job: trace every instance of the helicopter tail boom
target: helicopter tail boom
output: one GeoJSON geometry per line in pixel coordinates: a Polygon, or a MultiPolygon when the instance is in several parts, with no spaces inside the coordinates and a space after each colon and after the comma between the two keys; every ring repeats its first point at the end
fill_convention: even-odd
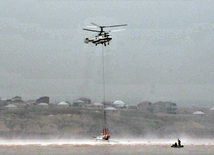
{"type": "Polygon", "coordinates": [[[84,43],[89,44],[87,43],[94,41],[89,39],[90,38],[85,38],[84,43]]]}

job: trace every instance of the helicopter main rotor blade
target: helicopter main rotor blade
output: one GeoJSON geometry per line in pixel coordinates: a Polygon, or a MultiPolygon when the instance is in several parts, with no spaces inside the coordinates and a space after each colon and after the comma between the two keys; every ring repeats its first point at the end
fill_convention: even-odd
{"type": "Polygon", "coordinates": [[[113,27],[126,26],[128,25],[126,24],[115,25],[107,26],[101,26],[94,23],[90,23],[93,25],[101,28],[113,27]]]}
{"type": "Polygon", "coordinates": [[[99,28],[96,26],[85,26],[88,28],[99,28]]]}
{"type": "Polygon", "coordinates": [[[90,23],[93,25],[97,26],[98,27],[102,27],[94,23],[90,23]]]}
{"type": "Polygon", "coordinates": [[[124,31],[126,29],[120,29],[116,30],[111,30],[108,32],[115,32],[124,31]]]}
{"type": "Polygon", "coordinates": [[[107,27],[118,27],[123,26],[127,26],[127,24],[124,24],[120,25],[116,25],[106,26],[102,26],[106,28],[107,27]]]}
{"type": "Polygon", "coordinates": [[[95,32],[99,32],[101,31],[95,30],[87,29],[83,28],[83,30],[95,32]]]}

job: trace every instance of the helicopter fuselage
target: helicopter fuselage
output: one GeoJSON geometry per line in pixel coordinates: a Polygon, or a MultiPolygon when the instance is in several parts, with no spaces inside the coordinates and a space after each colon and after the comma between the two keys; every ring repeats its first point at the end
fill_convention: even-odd
{"type": "Polygon", "coordinates": [[[110,44],[109,43],[112,39],[113,38],[109,35],[104,36],[106,35],[96,35],[98,36],[94,36],[96,37],[91,39],[86,38],[84,42],[87,43],[91,42],[97,46],[97,44],[104,44],[106,47],[106,44],[110,44]]]}
{"type": "Polygon", "coordinates": [[[100,44],[104,44],[105,46],[107,42],[109,45],[109,43],[112,39],[112,37],[110,36],[106,37],[101,35],[99,35],[97,36],[96,37],[92,39],[92,43],[96,44],[94,45],[100,44]]]}

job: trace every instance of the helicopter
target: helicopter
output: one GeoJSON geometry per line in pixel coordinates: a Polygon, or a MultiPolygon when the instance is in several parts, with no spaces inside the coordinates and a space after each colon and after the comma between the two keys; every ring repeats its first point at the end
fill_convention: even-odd
{"type": "Polygon", "coordinates": [[[113,32],[120,31],[122,30],[115,30],[109,31],[107,32],[102,29],[106,28],[117,27],[123,26],[127,26],[127,24],[117,25],[105,26],[101,26],[94,23],[90,23],[93,25],[94,25],[95,28],[100,28],[100,30],[96,30],[88,29],[83,28],[83,30],[94,32],[95,32],[99,33],[94,37],[96,38],[88,39],[90,38],[85,38],[84,43],[88,43],[91,42],[97,46],[98,44],[102,44],[103,46],[103,43],[105,47],[107,43],[109,46],[109,43],[112,39],[111,35],[109,35],[109,32],[113,32]]]}

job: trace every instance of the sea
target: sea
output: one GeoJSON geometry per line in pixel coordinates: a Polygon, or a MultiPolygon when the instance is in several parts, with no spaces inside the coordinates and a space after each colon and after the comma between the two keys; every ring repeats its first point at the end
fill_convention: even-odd
{"type": "Polygon", "coordinates": [[[83,154],[92,155],[139,155],[150,154],[154,155],[161,154],[167,155],[166,154],[172,155],[170,154],[179,154],[198,155],[202,155],[207,154],[214,155],[214,140],[209,139],[209,140],[205,139],[201,140],[200,139],[196,140],[186,140],[182,141],[182,145],[184,145],[184,148],[171,148],[171,145],[177,140],[141,140],[129,139],[113,140],[109,142],[105,141],[85,140],[81,139],[77,140],[71,139],[72,140],[64,139],[58,140],[0,140],[0,154],[5,155],[50,155],[85,155],[83,154]]]}

